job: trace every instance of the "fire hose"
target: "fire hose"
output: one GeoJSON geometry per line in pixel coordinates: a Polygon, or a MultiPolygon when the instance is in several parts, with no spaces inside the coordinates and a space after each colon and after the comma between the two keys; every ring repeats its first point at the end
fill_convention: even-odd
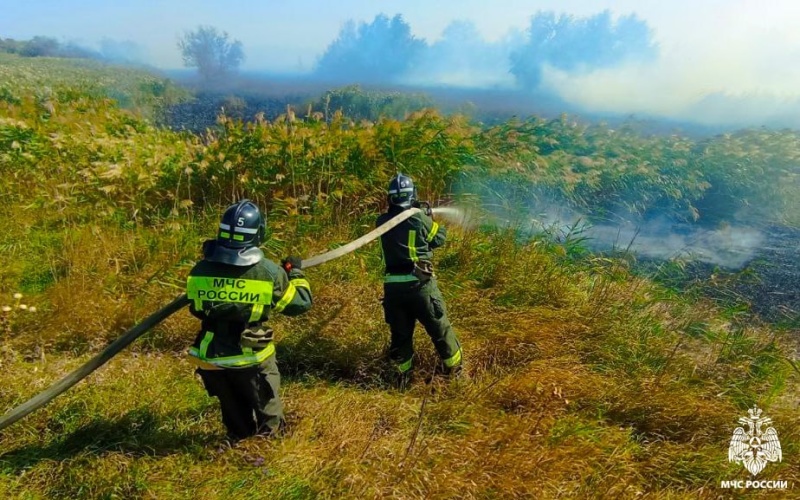
{"type": "MultiPolygon", "coordinates": [[[[187,296],[183,294],[130,329],[87,362],[42,392],[7,413],[0,418],[0,431],[36,410],[44,406],[104,364],[139,337],[185,306],[190,302],[187,296]]],[[[419,207],[404,211],[370,232],[340,247],[302,261],[302,269],[310,268],[340,257],[352,252],[379,237],[420,211],[419,207]]]]}

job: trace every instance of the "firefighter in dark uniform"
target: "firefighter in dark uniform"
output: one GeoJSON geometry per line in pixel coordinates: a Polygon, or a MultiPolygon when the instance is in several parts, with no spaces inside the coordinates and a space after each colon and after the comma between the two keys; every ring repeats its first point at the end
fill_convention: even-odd
{"type": "MultiPolygon", "coordinates": [[[[443,297],[438,287],[431,262],[433,249],[439,247],[445,242],[446,230],[433,220],[429,208],[410,217],[381,237],[381,244],[385,265],[383,306],[386,320],[390,328],[391,337],[389,351],[389,356],[398,371],[398,384],[402,389],[410,382],[413,368],[413,334],[417,320],[421,323],[430,337],[442,363],[442,369],[445,374],[452,375],[460,373],[462,366],[462,350],[448,318],[443,297]]],[[[388,189],[389,210],[377,218],[378,227],[403,211],[419,205],[416,198],[416,190],[411,179],[405,175],[399,174],[391,180],[388,189]]]]}
{"type": "Polygon", "coordinates": [[[217,397],[220,402],[223,422],[228,430],[228,438],[234,441],[258,434],[277,433],[284,425],[282,402],[279,396],[280,375],[277,366],[272,329],[263,324],[273,312],[292,316],[302,314],[310,309],[312,302],[310,287],[301,270],[301,260],[295,256],[284,259],[281,266],[267,259],[259,248],[265,236],[265,221],[258,207],[249,200],[243,200],[227,208],[220,223],[216,240],[205,241],[203,248],[204,258],[193,267],[187,279],[187,294],[192,314],[202,320],[201,329],[189,351],[190,359],[197,365],[199,374],[209,395],[217,397]]]}

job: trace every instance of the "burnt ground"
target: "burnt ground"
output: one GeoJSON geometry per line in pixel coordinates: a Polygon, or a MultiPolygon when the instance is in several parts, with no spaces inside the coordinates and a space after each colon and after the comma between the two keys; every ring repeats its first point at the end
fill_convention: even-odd
{"type": "Polygon", "coordinates": [[[717,300],[722,304],[765,321],[793,328],[800,328],[800,233],[800,229],[778,226],[772,226],[762,229],[764,237],[761,244],[753,251],[752,257],[739,268],[729,268],[716,264],[695,260],[666,266],[663,260],[637,257],[637,270],[671,287],[687,291],[694,291],[717,300]]]}
{"type": "Polygon", "coordinates": [[[758,250],[753,260],[749,262],[743,272],[749,274],[749,278],[733,282],[733,290],[748,301],[752,311],[768,321],[787,322],[800,325],[800,252],[800,229],[781,227],[770,227],[766,244],[758,250]]]}

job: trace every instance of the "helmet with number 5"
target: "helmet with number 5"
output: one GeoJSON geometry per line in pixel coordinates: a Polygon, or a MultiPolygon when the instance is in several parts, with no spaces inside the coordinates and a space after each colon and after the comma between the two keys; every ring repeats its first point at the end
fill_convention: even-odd
{"type": "Polygon", "coordinates": [[[391,205],[398,206],[406,209],[411,207],[416,200],[417,192],[415,187],[411,178],[399,172],[390,182],[387,190],[388,200],[391,205]]]}
{"type": "Polygon", "coordinates": [[[205,253],[206,260],[240,266],[245,266],[255,264],[263,258],[263,253],[258,247],[263,242],[266,231],[265,219],[262,215],[260,209],[252,201],[245,199],[228,207],[225,212],[220,222],[216,240],[207,242],[205,253]]]}

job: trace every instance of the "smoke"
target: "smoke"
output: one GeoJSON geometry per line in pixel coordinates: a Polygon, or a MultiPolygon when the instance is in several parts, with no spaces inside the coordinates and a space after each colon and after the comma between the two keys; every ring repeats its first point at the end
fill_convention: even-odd
{"type": "Polygon", "coordinates": [[[686,223],[678,222],[662,217],[644,219],[627,214],[615,214],[605,223],[590,223],[588,217],[575,211],[554,203],[541,202],[530,216],[529,230],[534,231],[544,231],[562,236],[569,234],[586,238],[586,243],[593,251],[629,251],[637,255],[660,260],[680,260],[704,262],[730,269],[740,269],[753,259],[762,247],[765,239],[763,232],[749,225],[725,222],[713,229],[686,223]]]}
{"type": "Polygon", "coordinates": [[[484,40],[473,22],[464,20],[453,21],[443,31],[440,39],[432,43],[413,36],[411,26],[398,14],[391,19],[382,13],[369,23],[348,22],[318,60],[314,75],[330,80],[455,86],[479,88],[515,85],[530,90],[539,90],[543,71],[549,65],[569,74],[582,74],[597,68],[615,67],[627,61],[653,58],[657,52],[649,26],[633,14],[615,20],[609,10],[589,17],[579,17],[540,11],[533,15],[526,31],[511,29],[495,42],[484,40]]]}
{"type": "Polygon", "coordinates": [[[144,48],[140,45],[130,40],[117,40],[109,38],[103,38],[99,44],[99,52],[102,58],[108,61],[119,63],[132,64],[140,64],[147,60],[147,54],[144,48]]]}
{"type": "Polygon", "coordinates": [[[740,269],[753,259],[762,246],[764,239],[763,233],[755,228],[746,226],[725,225],[715,229],[705,229],[683,224],[679,225],[671,224],[665,221],[650,221],[639,226],[630,223],[617,226],[607,225],[591,226],[584,234],[590,238],[590,244],[598,249],[628,249],[635,254],[661,260],[669,260],[676,259],[709,263],[730,269],[740,269]]]}
{"type": "Polygon", "coordinates": [[[36,36],[28,40],[4,40],[0,37],[0,51],[19,54],[24,57],[49,57],[93,59],[108,62],[127,64],[142,64],[146,58],[143,49],[133,41],[119,41],[108,38],[101,40],[97,46],[78,40],[60,41],[54,38],[45,36],[36,36]]]}
{"type": "Polygon", "coordinates": [[[659,52],[652,38],[652,31],[646,23],[633,15],[621,17],[615,21],[609,10],[589,17],[578,18],[565,14],[557,15],[553,12],[539,12],[531,18],[525,43],[511,54],[511,70],[520,84],[531,89],[539,88],[545,68],[552,67],[568,75],[586,74],[598,68],[615,68],[632,61],[652,61],[659,52]]]}
{"type": "MultiPolygon", "coordinates": [[[[542,86],[587,111],[654,116],[691,121],[708,125],[749,126],[800,126],[800,101],[796,83],[800,77],[800,67],[787,61],[795,60],[800,51],[800,40],[796,35],[796,5],[788,3],[776,3],[766,10],[755,2],[727,2],[716,5],[698,3],[697,8],[688,9],[684,20],[663,21],[656,37],[660,48],[659,57],[629,62],[618,67],[599,68],[580,74],[564,71],[555,65],[549,65],[543,74],[542,86]]],[[[642,7],[643,12],[653,8],[653,19],[665,13],[653,7],[642,7]]]]}
{"type": "MultiPolygon", "coordinates": [[[[800,65],[794,64],[800,54],[797,2],[773,2],[708,0],[701,2],[677,0],[671,2],[556,0],[533,2],[523,0],[411,2],[373,2],[350,0],[344,3],[316,2],[313,8],[304,8],[296,2],[253,2],[246,10],[221,2],[202,2],[187,10],[185,2],[163,1],[156,12],[147,2],[106,2],[96,8],[74,9],[65,2],[49,2],[44,12],[37,2],[5,2],[3,36],[24,40],[41,33],[59,40],[79,38],[97,40],[104,36],[135,41],[150,50],[146,53],[129,42],[90,44],[106,59],[127,62],[145,61],[164,68],[177,68],[181,61],[174,39],[189,26],[208,23],[225,25],[245,45],[248,72],[306,72],[303,77],[328,87],[336,83],[406,84],[495,90],[515,87],[531,93],[504,93],[503,112],[513,107],[519,113],[540,112],[552,94],[573,106],[553,111],[585,111],[697,121],[710,125],[800,125],[800,65]]],[[[483,96],[464,96],[463,101],[478,102],[483,96]]]]}
{"type": "Polygon", "coordinates": [[[410,25],[403,20],[402,16],[396,15],[392,18],[382,14],[375,17],[371,23],[356,23],[352,20],[345,24],[338,36],[327,48],[318,61],[314,72],[317,77],[331,81],[349,81],[373,83],[385,83],[396,82],[407,72],[419,53],[427,46],[425,42],[412,36],[410,25]]]}
{"type": "Polygon", "coordinates": [[[513,87],[514,79],[510,72],[510,56],[524,41],[524,34],[517,30],[512,30],[496,42],[489,42],[482,38],[475,25],[470,21],[460,20],[451,22],[444,30],[441,39],[426,47],[415,59],[412,68],[402,79],[402,83],[414,85],[435,85],[470,88],[513,87]]]}
{"type": "Polygon", "coordinates": [[[725,222],[714,228],[673,221],[665,217],[642,219],[629,214],[617,214],[608,218],[606,222],[592,223],[591,218],[561,204],[540,199],[532,210],[511,210],[505,206],[493,204],[486,198],[480,215],[467,209],[454,207],[437,207],[433,211],[464,227],[475,227],[478,223],[513,228],[533,234],[546,234],[556,240],[580,238],[589,249],[596,252],[615,251],[628,251],[640,257],[659,260],[676,260],[704,262],[733,270],[742,269],[763,250],[766,237],[763,231],[750,225],[725,222]]]}
{"type": "MultiPolygon", "coordinates": [[[[454,20],[434,39],[417,38],[411,25],[398,14],[392,18],[379,14],[371,23],[348,22],[318,60],[313,76],[332,82],[394,84],[481,90],[527,91],[529,95],[510,92],[505,96],[522,113],[548,111],[550,101],[558,102],[562,111],[668,119],[713,127],[780,126],[800,127],[800,97],[795,83],[800,79],[800,66],[787,64],[787,56],[800,54],[800,43],[785,7],[758,15],[759,23],[742,24],[740,18],[754,17],[753,5],[725,5],[723,10],[707,5],[686,13],[686,20],[677,20],[664,9],[644,6],[636,10],[650,14],[649,18],[606,11],[582,16],[546,11],[532,12],[525,29],[513,28],[490,40],[480,33],[473,20],[454,20]],[[659,33],[650,22],[661,22],[659,33]]],[[[471,102],[482,100],[477,92],[471,97],[463,96],[471,102]]]]}
{"type": "Polygon", "coordinates": [[[590,112],[625,114],[633,114],[691,121],[706,125],[750,126],[763,125],[800,127],[800,99],[777,88],[770,90],[756,87],[744,88],[738,92],[724,91],[727,82],[712,83],[720,77],[708,69],[704,70],[681,66],[677,61],[662,60],[655,62],[640,62],[627,64],[621,67],[601,69],[582,74],[569,73],[548,65],[542,69],[542,87],[551,91],[566,101],[590,112]]]}

